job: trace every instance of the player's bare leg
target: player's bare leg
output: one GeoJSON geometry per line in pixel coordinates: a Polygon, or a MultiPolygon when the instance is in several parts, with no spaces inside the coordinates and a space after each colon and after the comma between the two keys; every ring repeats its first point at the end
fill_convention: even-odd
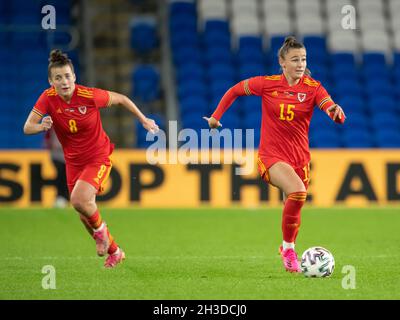
{"type": "Polygon", "coordinates": [[[121,249],[120,250],[110,234],[106,225],[99,214],[95,200],[97,191],[95,187],[83,180],[78,180],[71,194],[71,205],[80,213],[80,217],[86,228],[96,241],[96,248],[99,256],[103,256],[107,253],[111,255],[106,259],[106,267],[114,266],[118,263],[122,261],[125,256],[121,249]],[[111,264],[109,261],[111,258],[111,264]]]}
{"type": "Polygon", "coordinates": [[[283,242],[280,251],[284,265],[286,270],[292,272],[300,272],[300,268],[295,250],[295,242],[300,225],[300,212],[306,198],[306,189],[303,183],[292,167],[286,163],[282,162],[278,162],[269,168],[269,174],[271,183],[280,189],[284,194],[284,206],[282,222],[283,242]]]}

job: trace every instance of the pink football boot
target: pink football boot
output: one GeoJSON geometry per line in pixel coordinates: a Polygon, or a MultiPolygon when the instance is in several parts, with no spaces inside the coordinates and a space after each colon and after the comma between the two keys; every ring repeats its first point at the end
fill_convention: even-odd
{"type": "Polygon", "coordinates": [[[98,231],[93,233],[93,238],[94,238],[96,242],[96,246],[97,254],[100,256],[104,256],[107,252],[110,245],[108,229],[105,223],[101,230],[98,231]]]}
{"type": "Polygon", "coordinates": [[[295,253],[294,249],[290,248],[283,250],[283,246],[280,246],[279,249],[280,254],[282,258],[283,263],[286,270],[286,271],[294,273],[299,273],[301,272],[301,268],[300,268],[296,252],[295,253]]]}
{"type": "Polygon", "coordinates": [[[104,265],[107,268],[113,268],[118,264],[122,262],[125,258],[125,254],[121,248],[118,248],[117,252],[113,254],[110,254],[107,258],[104,265]]]}

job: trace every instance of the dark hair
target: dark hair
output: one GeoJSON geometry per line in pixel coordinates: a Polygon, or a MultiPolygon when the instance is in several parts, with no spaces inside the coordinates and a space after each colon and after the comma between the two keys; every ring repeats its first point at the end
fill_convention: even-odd
{"type": "Polygon", "coordinates": [[[48,74],[49,80],[51,77],[51,69],[53,68],[62,67],[68,65],[71,67],[72,72],[74,72],[74,68],[71,60],[69,59],[67,54],[58,49],[55,49],[50,52],[49,60],[48,58],[49,63],[48,68],[48,74]]]}
{"type": "MultiPolygon", "coordinates": [[[[286,55],[289,51],[291,49],[305,49],[305,48],[304,44],[300,42],[293,36],[290,36],[286,37],[283,44],[279,50],[278,51],[278,58],[280,58],[284,59],[286,55]]],[[[305,74],[307,75],[311,75],[311,71],[307,68],[306,67],[305,74]]]]}

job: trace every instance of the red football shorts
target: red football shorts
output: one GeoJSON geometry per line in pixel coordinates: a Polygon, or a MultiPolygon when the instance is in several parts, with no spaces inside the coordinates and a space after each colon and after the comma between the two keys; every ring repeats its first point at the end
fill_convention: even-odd
{"type": "Polygon", "coordinates": [[[112,167],[112,163],[110,159],[106,158],[105,160],[99,161],[95,161],[84,166],[74,166],[67,163],[66,166],[67,184],[70,195],[77,181],[80,180],[87,182],[96,188],[98,194],[104,191],[105,184],[108,179],[112,167]]]}
{"type": "MultiPolygon", "coordinates": [[[[285,162],[284,161],[276,158],[267,160],[259,158],[258,159],[258,169],[262,179],[271,185],[269,173],[269,169],[274,163],[281,161],[285,162]]],[[[293,167],[294,170],[303,182],[304,185],[307,190],[309,188],[308,187],[310,179],[310,165],[309,163],[304,166],[297,167],[293,167]]]]}

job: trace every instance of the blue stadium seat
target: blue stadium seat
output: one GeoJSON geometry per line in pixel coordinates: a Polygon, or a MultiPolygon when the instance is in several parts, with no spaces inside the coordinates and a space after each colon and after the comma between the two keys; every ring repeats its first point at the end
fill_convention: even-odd
{"type": "Polygon", "coordinates": [[[198,63],[202,63],[204,62],[204,58],[199,48],[191,47],[183,47],[178,50],[174,51],[173,57],[175,65],[178,67],[183,63],[187,63],[188,61],[198,63]]]}
{"type": "Polygon", "coordinates": [[[395,66],[399,66],[400,64],[400,52],[394,52],[393,57],[393,61],[395,66]]]}
{"type": "Polygon", "coordinates": [[[245,96],[242,103],[243,107],[243,112],[248,116],[252,116],[261,117],[261,113],[262,103],[261,97],[253,95],[251,96],[245,96]]]}
{"type": "Polygon", "coordinates": [[[276,55],[280,47],[282,46],[285,39],[285,36],[272,36],[270,39],[270,52],[273,56],[277,56],[276,55]]]}
{"type": "Polygon", "coordinates": [[[218,63],[216,64],[212,64],[208,69],[208,76],[210,81],[213,80],[231,80],[235,79],[235,71],[232,65],[227,63],[218,63]]]}
{"type": "Polygon", "coordinates": [[[328,71],[325,65],[316,63],[315,62],[313,63],[307,64],[307,68],[311,71],[311,77],[321,82],[324,87],[329,81],[328,75],[328,71]]]}
{"type": "Polygon", "coordinates": [[[173,18],[184,15],[189,16],[196,16],[196,8],[194,2],[192,3],[185,1],[179,2],[181,1],[173,1],[175,2],[171,3],[169,8],[170,16],[173,18]]]}
{"type": "Polygon", "coordinates": [[[203,118],[204,116],[208,116],[207,112],[203,109],[193,109],[189,112],[182,112],[181,115],[182,127],[197,129],[207,127],[207,123],[203,118]]]}
{"type": "Polygon", "coordinates": [[[186,47],[190,47],[199,48],[200,46],[200,41],[197,32],[195,32],[188,30],[182,30],[171,35],[171,45],[172,51],[179,50],[179,48],[186,47]]]}
{"type": "MultiPolygon", "coordinates": [[[[394,86],[394,91],[395,99],[396,97],[399,101],[400,99],[400,78],[399,81],[398,79],[396,83],[395,81],[393,88],[394,86]]],[[[397,74],[400,74],[400,69],[399,67],[399,73],[397,74]]]]}
{"type": "Polygon", "coordinates": [[[233,110],[229,110],[229,111],[225,113],[221,119],[221,122],[223,126],[222,128],[237,129],[241,129],[242,127],[239,115],[233,110]]]}
{"type": "Polygon", "coordinates": [[[348,148],[371,148],[375,146],[374,143],[374,139],[372,135],[370,130],[354,129],[352,130],[348,130],[344,131],[342,138],[343,137],[344,146],[348,148]]]}
{"type": "Polygon", "coordinates": [[[309,139],[310,137],[310,145],[311,147],[320,148],[337,148],[342,147],[340,136],[338,133],[332,130],[320,130],[318,131],[314,131],[310,134],[309,139]]]}
{"type": "Polygon", "coordinates": [[[238,39],[238,47],[241,48],[252,48],[257,49],[262,51],[263,49],[263,40],[261,36],[240,36],[238,39]]]}
{"type": "Polygon", "coordinates": [[[211,32],[213,33],[208,33],[203,35],[203,40],[204,48],[207,50],[214,47],[223,48],[227,50],[231,50],[231,40],[230,36],[220,32],[211,32]]]}
{"type": "Polygon", "coordinates": [[[270,39],[268,54],[268,58],[270,62],[269,70],[269,74],[277,74],[281,73],[280,68],[278,61],[277,54],[285,39],[285,36],[272,36],[270,39]]]}
{"type": "Polygon", "coordinates": [[[192,94],[180,100],[180,110],[181,114],[190,114],[196,111],[207,114],[209,110],[209,108],[208,101],[204,95],[198,95],[192,94]]]}
{"type": "Polygon", "coordinates": [[[131,48],[133,48],[136,52],[140,54],[144,54],[148,53],[152,50],[157,47],[158,43],[155,18],[147,17],[135,17],[130,24],[130,32],[131,30],[130,38],[130,42],[131,48]]]}
{"type": "Polygon", "coordinates": [[[337,53],[333,53],[330,55],[331,61],[331,63],[334,69],[337,67],[343,66],[355,68],[356,67],[355,58],[353,54],[351,53],[343,52],[339,52],[337,53]]]}
{"type": "Polygon", "coordinates": [[[200,81],[192,79],[188,78],[190,79],[188,79],[179,85],[178,92],[179,99],[182,99],[191,95],[200,95],[204,96],[207,95],[208,91],[208,87],[206,85],[205,81],[200,81]]]}
{"type": "Polygon", "coordinates": [[[225,20],[221,19],[209,19],[205,21],[204,27],[204,31],[205,33],[220,32],[230,35],[229,24],[229,22],[225,20]]]}
{"type": "Polygon", "coordinates": [[[310,124],[310,132],[328,131],[333,131],[336,135],[336,133],[338,129],[338,125],[332,121],[328,115],[324,112],[316,108],[313,113],[313,115],[310,124]]]}
{"type": "Polygon", "coordinates": [[[368,131],[370,128],[370,117],[361,112],[359,113],[357,112],[349,113],[345,115],[347,116],[345,124],[342,129],[343,133],[344,131],[353,130],[364,130],[368,131]]]}
{"type": "Polygon", "coordinates": [[[400,126],[400,120],[398,114],[395,112],[388,112],[384,110],[378,110],[380,111],[374,113],[370,118],[372,128],[374,128],[376,132],[382,129],[398,129],[400,126]]]}
{"type": "Polygon", "coordinates": [[[37,47],[44,46],[45,42],[44,41],[43,33],[41,32],[11,32],[9,35],[12,47],[17,50],[26,49],[27,44],[28,45],[33,47],[37,47]]]}
{"type": "Polygon", "coordinates": [[[227,46],[221,45],[223,46],[214,46],[210,47],[205,51],[205,55],[206,61],[208,65],[217,64],[221,63],[222,60],[224,64],[229,64],[233,62],[232,55],[230,48],[225,47],[227,46]]]}
{"type": "Polygon", "coordinates": [[[336,82],[335,89],[336,94],[341,95],[339,94],[345,95],[343,94],[350,95],[356,95],[361,96],[363,93],[363,89],[360,83],[355,81],[346,79],[342,79],[342,81],[336,82]]]}
{"type": "Polygon", "coordinates": [[[321,36],[304,36],[303,41],[304,44],[308,52],[310,50],[315,50],[322,51],[326,52],[326,41],[325,37],[321,36]]]}
{"type": "Polygon", "coordinates": [[[194,79],[200,81],[204,81],[206,77],[205,71],[203,65],[199,63],[189,61],[189,62],[180,65],[177,69],[177,76],[178,84],[186,81],[189,79],[194,79]]]}
{"type": "Polygon", "coordinates": [[[169,25],[170,33],[173,34],[179,32],[182,30],[188,31],[193,33],[197,32],[197,24],[195,19],[191,16],[188,16],[184,15],[182,16],[176,16],[174,19],[170,20],[170,27],[169,25]]]}
{"type": "Polygon", "coordinates": [[[238,49],[237,55],[238,63],[241,64],[245,64],[249,63],[260,64],[260,65],[265,63],[265,57],[263,51],[259,49],[251,47],[243,47],[238,49]]]}
{"type": "Polygon", "coordinates": [[[364,67],[369,66],[377,66],[383,68],[387,67],[386,66],[386,62],[385,55],[382,53],[363,53],[363,63],[364,67]]]}
{"type": "Polygon", "coordinates": [[[133,71],[132,77],[133,93],[134,98],[142,102],[150,102],[155,100],[159,98],[160,90],[160,75],[158,70],[154,66],[150,65],[138,65],[133,71]]]}
{"type": "Polygon", "coordinates": [[[379,80],[377,79],[382,80],[390,81],[391,79],[391,73],[389,69],[385,67],[381,67],[376,65],[370,65],[372,66],[365,67],[361,69],[361,71],[364,81],[368,81],[372,79],[379,80]]]}
{"type": "Polygon", "coordinates": [[[365,100],[361,98],[358,96],[354,96],[348,95],[350,96],[341,96],[338,100],[337,98],[337,103],[343,108],[345,113],[355,112],[360,113],[364,113],[368,111],[368,107],[366,104],[365,100]]]}
{"type": "Polygon", "coordinates": [[[221,99],[227,90],[228,90],[234,85],[234,81],[230,80],[221,80],[219,81],[212,81],[211,83],[210,92],[210,96],[213,98],[217,98],[221,99]]]}
{"type": "Polygon", "coordinates": [[[376,142],[378,147],[385,148],[399,148],[400,146],[400,132],[398,128],[394,129],[392,128],[388,129],[384,128],[380,128],[375,134],[376,142]]]}
{"type": "Polygon", "coordinates": [[[267,74],[265,65],[263,64],[259,64],[253,63],[255,64],[250,63],[242,64],[239,68],[238,79],[239,81],[253,77],[267,74]]]}
{"type": "MultiPolygon", "coordinates": [[[[9,24],[9,18],[11,15],[10,13],[9,2],[5,1],[0,1],[0,24],[9,24]]],[[[3,35],[5,35],[7,33],[1,32],[0,31],[0,36],[3,35]]],[[[1,40],[1,37],[0,39],[1,40]]],[[[1,42],[0,43],[1,45],[1,42]]]]}
{"type": "Polygon", "coordinates": [[[324,37],[316,36],[305,36],[303,42],[306,48],[307,52],[307,59],[311,62],[322,64],[326,64],[328,56],[327,54],[326,45],[326,41],[324,37]]]}
{"type": "Polygon", "coordinates": [[[339,82],[344,79],[358,82],[360,78],[359,75],[358,69],[349,65],[350,66],[342,65],[338,65],[333,68],[332,67],[331,74],[332,80],[335,82],[339,82]]]}
{"type": "Polygon", "coordinates": [[[256,113],[255,115],[245,114],[243,118],[242,117],[242,122],[241,126],[245,129],[245,128],[259,130],[261,127],[261,118],[262,120],[261,114],[256,113]]]}
{"type": "Polygon", "coordinates": [[[369,110],[372,114],[374,114],[381,111],[389,112],[395,114],[395,113],[400,114],[400,105],[392,98],[390,98],[385,96],[375,95],[377,96],[372,96],[368,101],[367,105],[369,110]]]}
{"type": "Polygon", "coordinates": [[[391,82],[382,78],[380,79],[371,78],[367,81],[366,81],[364,89],[365,93],[369,98],[373,98],[378,95],[382,97],[387,97],[391,98],[394,97],[394,88],[391,82]]]}

